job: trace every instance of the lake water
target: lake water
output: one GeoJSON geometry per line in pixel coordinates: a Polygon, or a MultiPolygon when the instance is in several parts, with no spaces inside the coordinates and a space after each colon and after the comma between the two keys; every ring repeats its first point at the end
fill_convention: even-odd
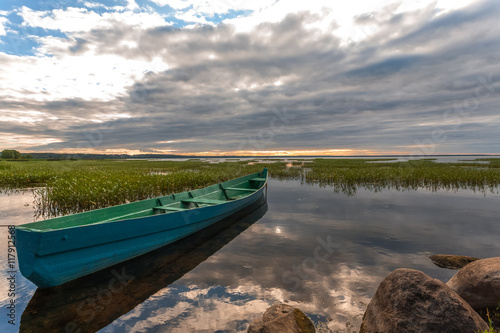
{"type": "MultiPolygon", "coordinates": [[[[376,160],[381,159],[392,160],[392,162],[404,162],[410,160],[432,159],[433,161],[443,163],[472,162],[477,159],[492,158],[500,158],[500,155],[415,155],[402,155],[400,156],[288,156],[258,157],[249,157],[231,158],[217,157],[199,158],[200,161],[211,163],[242,161],[251,161],[252,164],[259,163],[267,163],[267,164],[279,161],[291,162],[296,161],[311,161],[317,158],[326,159],[372,159],[376,160]]],[[[143,160],[166,161],[186,161],[192,158],[160,158],[158,159],[145,159],[143,160]]],[[[486,162],[476,161],[476,163],[488,163],[486,162]]],[[[383,164],[391,161],[381,161],[383,164]]]]}
{"type": "MultiPolygon", "coordinates": [[[[297,181],[279,181],[270,179],[266,204],[256,207],[252,214],[226,222],[230,227],[210,239],[194,238],[61,288],[41,291],[16,272],[16,318],[15,326],[8,324],[7,309],[10,300],[7,267],[7,228],[2,226],[0,233],[2,248],[0,252],[1,277],[0,284],[0,332],[7,332],[45,332],[88,332],[245,332],[250,322],[258,317],[274,302],[284,302],[300,308],[313,319],[321,332],[358,332],[362,316],[380,281],[394,269],[402,267],[417,269],[445,282],[456,272],[436,267],[427,257],[433,254],[456,254],[480,257],[500,256],[499,194],[483,194],[465,190],[432,192],[424,190],[399,192],[388,190],[376,193],[360,190],[353,196],[335,193],[332,188],[304,185],[297,181]],[[111,289],[109,281],[117,281],[121,282],[111,289]]],[[[29,191],[0,196],[0,224],[22,224],[33,220],[32,198],[29,191]]]]}

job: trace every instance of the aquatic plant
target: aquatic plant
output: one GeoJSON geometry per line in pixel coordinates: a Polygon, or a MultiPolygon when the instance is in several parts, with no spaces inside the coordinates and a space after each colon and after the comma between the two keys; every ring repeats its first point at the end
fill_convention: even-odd
{"type": "Polygon", "coordinates": [[[46,187],[34,189],[36,207],[40,215],[51,216],[105,207],[203,187],[261,170],[262,166],[243,166],[232,163],[209,164],[197,161],[175,162],[121,161],[80,161],[78,168],[74,168],[69,172],[62,172],[48,182],[46,187]]]}
{"type": "Polygon", "coordinates": [[[354,194],[358,188],[362,188],[375,191],[379,191],[383,189],[414,190],[421,188],[435,191],[441,189],[453,190],[468,189],[485,193],[489,190],[494,193],[498,191],[498,187],[500,183],[500,164],[489,165],[476,163],[438,163],[428,160],[421,160],[402,162],[392,162],[380,160],[375,163],[371,160],[355,159],[335,160],[317,159],[307,165],[312,171],[304,174],[304,182],[311,184],[318,184],[322,186],[334,186],[334,191],[349,194],[354,194]]]}
{"type": "Polygon", "coordinates": [[[61,215],[130,202],[207,186],[258,171],[267,165],[272,179],[285,180],[296,179],[308,184],[317,184],[324,187],[331,186],[334,191],[352,195],[360,188],[376,191],[385,189],[408,190],[424,189],[435,190],[446,189],[450,190],[469,189],[485,193],[489,191],[498,193],[500,181],[500,159],[481,159],[474,163],[438,163],[428,160],[401,162],[384,159],[316,159],[308,163],[293,163],[290,168],[283,160],[251,164],[246,161],[236,161],[214,164],[199,160],[178,161],[112,160],[45,161],[13,162],[4,161],[0,162],[0,187],[7,189],[26,187],[33,188],[37,212],[42,216],[61,215]]]}

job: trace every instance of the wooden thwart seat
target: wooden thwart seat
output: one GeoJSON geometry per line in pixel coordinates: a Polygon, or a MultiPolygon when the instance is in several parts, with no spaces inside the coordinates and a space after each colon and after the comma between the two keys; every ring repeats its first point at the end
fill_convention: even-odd
{"type": "MultiPolygon", "coordinates": [[[[203,198],[190,198],[186,199],[180,201],[186,203],[209,204],[213,205],[218,204],[225,203],[228,201],[222,200],[211,199],[203,198]]],[[[184,208],[165,205],[161,206],[153,207],[154,210],[171,211],[182,211],[190,209],[188,208],[184,208]]]]}
{"type": "Polygon", "coordinates": [[[209,199],[203,198],[191,198],[182,200],[180,201],[190,203],[209,204],[219,204],[228,202],[225,200],[223,200],[209,199]]]}
{"type": "Polygon", "coordinates": [[[187,210],[184,208],[169,206],[158,206],[153,208],[153,209],[158,210],[162,210],[167,211],[165,210],[176,211],[180,211],[187,210]]]}
{"type": "Polygon", "coordinates": [[[244,188],[228,187],[229,188],[224,188],[224,190],[230,190],[241,191],[245,191],[254,192],[258,190],[259,189],[244,188]]]}
{"type": "Polygon", "coordinates": [[[260,182],[265,182],[266,180],[266,178],[262,178],[258,177],[257,178],[253,178],[249,180],[251,181],[260,182]]]}

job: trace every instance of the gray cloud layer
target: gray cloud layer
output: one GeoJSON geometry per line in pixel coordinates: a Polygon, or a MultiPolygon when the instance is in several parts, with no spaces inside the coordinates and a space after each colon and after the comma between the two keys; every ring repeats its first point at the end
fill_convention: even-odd
{"type": "Polygon", "coordinates": [[[147,151],[169,148],[182,152],[253,150],[359,149],[383,153],[416,151],[414,146],[423,145],[417,152],[446,153],[500,153],[500,56],[499,1],[486,1],[435,17],[432,8],[389,16],[387,10],[354,18],[361,30],[367,24],[378,24],[376,32],[357,44],[344,45],[331,32],[307,29],[305,25],[316,20],[315,15],[305,12],[291,14],[279,23],[263,23],[248,33],[237,33],[231,25],[187,29],[159,28],[138,31],[117,22],[113,28],[80,33],[70,48],[50,50],[56,54],[80,54],[92,47],[99,54],[118,54],[125,58],[151,60],[159,56],[170,66],[170,70],[149,74],[128,88],[127,96],[110,101],[63,100],[45,103],[27,99],[22,103],[0,101],[0,108],[8,110],[37,110],[49,113],[61,119],[33,126],[8,124],[10,133],[49,135],[63,141],[37,147],[40,151],[88,146],[88,137],[94,135],[96,149],[126,148],[147,151]],[[88,121],[88,115],[126,113],[133,117],[98,123],[88,121]],[[131,48],[123,44],[123,40],[135,40],[139,47],[131,48]],[[181,140],[171,145],[155,142],[181,140]],[[283,85],[273,85],[279,79],[283,85]]]}

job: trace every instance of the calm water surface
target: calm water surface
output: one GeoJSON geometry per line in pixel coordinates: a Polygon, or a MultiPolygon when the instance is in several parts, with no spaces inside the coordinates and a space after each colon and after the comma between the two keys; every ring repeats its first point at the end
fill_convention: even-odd
{"type": "MultiPolygon", "coordinates": [[[[359,190],[354,197],[334,193],[333,189],[301,184],[297,181],[278,181],[269,181],[267,205],[215,237],[178,257],[172,250],[157,253],[115,269],[115,273],[133,275],[135,279],[124,282],[119,291],[109,293],[106,288],[114,273],[110,272],[52,292],[35,291],[37,287],[16,273],[16,326],[8,325],[5,306],[9,303],[6,264],[7,228],[1,227],[0,234],[4,248],[0,252],[2,278],[0,284],[1,332],[29,331],[49,331],[55,322],[60,331],[73,331],[84,327],[103,332],[245,332],[249,322],[259,317],[267,307],[278,301],[298,306],[311,317],[320,328],[319,332],[357,332],[365,309],[381,280],[394,269],[404,267],[417,269],[446,282],[456,271],[435,267],[427,257],[432,254],[457,254],[483,257],[500,256],[498,219],[500,195],[476,193],[469,191],[449,192],[445,191],[433,192],[423,190],[402,192],[388,190],[376,193],[359,190]],[[147,271],[147,266],[154,266],[150,273],[135,273],[147,271]],[[46,319],[43,323],[36,318],[41,314],[46,319]],[[167,258],[178,258],[168,262],[167,258]]],[[[19,224],[34,220],[30,192],[0,196],[0,224],[19,224]]]]}

